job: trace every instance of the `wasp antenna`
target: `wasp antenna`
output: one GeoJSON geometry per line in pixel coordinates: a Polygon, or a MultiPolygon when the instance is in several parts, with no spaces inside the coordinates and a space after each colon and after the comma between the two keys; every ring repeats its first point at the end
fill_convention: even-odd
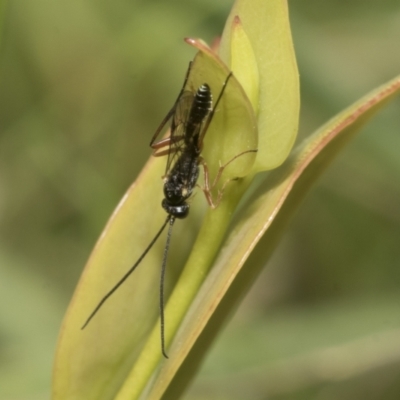
{"type": "MultiPolygon", "coordinates": [[[[168,215],[158,232],[136,262],[107,294],[100,301],[90,315],[81,329],[84,329],[111,295],[120,287],[142,261],[158,239],[169,222],[169,227],[165,244],[161,268],[159,294],[161,350],[163,356],[167,359],[165,329],[164,290],[164,285],[168,256],[174,223],[176,218],[182,219],[186,218],[189,212],[189,200],[197,183],[199,175],[199,165],[203,164],[206,184],[209,180],[207,167],[201,156],[203,141],[216,110],[221,100],[229,81],[232,76],[232,71],[228,74],[214,103],[210,86],[205,82],[195,90],[188,83],[192,65],[190,62],[183,86],[173,106],[161,123],[152,138],[150,143],[154,156],[168,156],[164,178],[164,198],[162,202],[162,206],[168,215]],[[170,137],[158,140],[159,135],[168,120],[171,120],[170,137]]],[[[220,168],[216,178],[218,181],[224,168],[231,162],[248,151],[244,151],[236,156],[220,168]]],[[[209,185],[204,185],[207,190],[203,189],[210,204],[212,204],[209,185]]],[[[219,201],[222,194],[218,198],[219,201]]]]}
{"type": "Polygon", "coordinates": [[[158,232],[152,240],[148,246],[136,262],[116,284],[101,300],[90,315],[84,324],[81,328],[83,330],[89,323],[106,301],[124,282],[132,273],[141,262],[152,247],[155,243],[165,228],[167,224],[173,217],[169,214],[166,220],[158,232]]]}
{"type": "Polygon", "coordinates": [[[173,216],[170,219],[170,226],[168,230],[166,244],[164,249],[163,260],[161,269],[160,284],[160,319],[161,341],[161,347],[163,356],[167,359],[170,357],[166,354],[165,343],[165,330],[164,307],[164,282],[166,267],[167,259],[170,243],[172,232],[172,230],[175,220],[173,216]]]}

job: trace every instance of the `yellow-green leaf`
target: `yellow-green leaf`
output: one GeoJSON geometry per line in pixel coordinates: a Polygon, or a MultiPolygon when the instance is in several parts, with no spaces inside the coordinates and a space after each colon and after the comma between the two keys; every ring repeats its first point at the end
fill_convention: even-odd
{"type": "MultiPolygon", "coordinates": [[[[246,73],[235,69],[239,66],[237,62],[238,55],[235,40],[238,36],[235,18],[240,17],[240,28],[249,40],[257,64],[259,76],[258,111],[257,117],[259,138],[258,145],[258,153],[254,167],[255,171],[268,170],[278,167],[287,157],[294,143],[297,134],[299,110],[299,84],[297,68],[291,34],[286,0],[256,0],[248,1],[238,0],[233,7],[225,27],[221,42],[220,55],[222,59],[239,77],[246,73]]],[[[237,46],[243,46],[244,40],[237,42],[237,46]]],[[[254,96],[248,93],[252,101],[254,96]]],[[[248,51],[242,55],[247,57],[248,51]]],[[[243,60],[243,69],[246,64],[243,60]]]]}
{"type": "Polygon", "coordinates": [[[230,57],[232,71],[235,71],[235,75],[242,86],[250,101],[256,114],[258,114],[259,94],[259,74],[257,62],[251,43],[241,23],[239,16],[235,16],[232,23],[231,42],[231,50],[230,57]]]}
{"type": "Polygon", "coordinates": [[[85,329],[80,330],[88,316],[104,294],[118,281],[144,250],[165,219],[165,214],[160,205],[162,196],[161,179],[165,166],[165,161],[160,159],[152,159],[121,201],[107,225],[88,262],[65,317],[59,340],[54,370],[53,393],[53,400],[77,399],[75,400],[110,399],[116,393],[140,350],[141,344],[158,317],[157,298],[155,286],[159,272],[159,256],[164,243],[159,242],[137,270],[134,275],[104,306],[85,329]]]}

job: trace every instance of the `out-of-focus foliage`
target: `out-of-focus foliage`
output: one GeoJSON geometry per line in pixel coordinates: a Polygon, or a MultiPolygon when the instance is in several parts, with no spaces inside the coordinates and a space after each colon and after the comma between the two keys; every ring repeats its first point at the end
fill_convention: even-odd
{"type": "MultiPolygon", "coordinates": [[[[87,1],[51,2],[47,0],[28,2],[16,0],[8,3],[1,37],[0,136],[0,398],[36,400],[48,398],[53,351],[61,319],[80,272],[111,211],[148,157],[146,150],[151,135],[177,95],[188,62],[194,52],[181,41],[184,36],[201,37],[209,41],[220,32],[232,2],[228,1],[87,1]]],[[[400,184],[400,137],[399,100],[395,101],[352,142],[324,176],[306,200],[276,254],[218,343],[186,398],[195,399],[232,399],[255,398],[286,399],[397,399],[400,392],[400,318],[398,313],[400,278],[400,184]]],[[[395,1],[365,2],[315,1],[289,3],[302,86],[301,136],[308,133],[356,99],[399,73],[400,6],[395,1]]],[[[261,245],[253,257],[262,257],[261,245]]]]}

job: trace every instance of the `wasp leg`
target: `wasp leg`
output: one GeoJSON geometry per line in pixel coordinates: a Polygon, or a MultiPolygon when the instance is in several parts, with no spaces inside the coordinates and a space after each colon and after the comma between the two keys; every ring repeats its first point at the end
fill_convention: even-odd
{"type": "Polygon", "coordinates": [[[167,155],[176,152],[178,149],[178,147],[173,148],[169,146],[172,144],[175,144],[183,140],[185,138],[182,136],[176,136],[172,138],[170,137],[166,138],[155,143],[151,146],[153,150],[152,156],[157,157],[167,155]],[[168,145],[168,148],[160,151],[160,149],[167,147],[168,145]]]}
{"type": "Polygon", "coordinates": [[[232,181],[239,179],[238,177],[227,179],[222,186],[218,191],[217,197],[214,201],[212,191],[218,183],[221,177],[223,172],[227,166],[241,156],[249,153],[253,153],[258,151],[256,150],[247,150],[235,156],[230,160],[224,164],[220,165],[216,176],[210,185],[210,176],[208,166],[203,158],[200,159],[200,164],[202,165],[204,173],[204,185],[203,187],[199,185],[205,196],[208,203],[213,210],[219,205],[227,185],[232,181]]]}

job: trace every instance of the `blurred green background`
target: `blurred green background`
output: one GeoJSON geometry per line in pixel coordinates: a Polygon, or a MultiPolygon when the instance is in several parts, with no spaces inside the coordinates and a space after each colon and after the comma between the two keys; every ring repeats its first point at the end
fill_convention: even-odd
{"type": "MultiPolygon", "coordinates": [[[[2,4],[0,117],[0,400],[42,400],[50,397],[51,368],[60,323],[85,262],[112,211],[149,156],[148,143],[157,126],[176,97],[193,50],[182,42],[183,36],[200,37],[209,42],[222,31],[232,0],[144,1],[111,0],[57,2],[46,0],[25,1],[15,0],[2,4]]],[[[272,259],[235,316],[219,338],[197,378],[184,398],[197,400],[254,399],[364,399],[399,399],[400,393],[400,102],[398,98],[365,128],[322,177],[304,203],[272,259]]],[[[293,33],[300,73],[302,96],[300,138],[307,135],[333,115],[375,87],[400,73],[400,4],[394,0],[368,1],[310,0],[306,2],[289,1],[293,33]]]]}

